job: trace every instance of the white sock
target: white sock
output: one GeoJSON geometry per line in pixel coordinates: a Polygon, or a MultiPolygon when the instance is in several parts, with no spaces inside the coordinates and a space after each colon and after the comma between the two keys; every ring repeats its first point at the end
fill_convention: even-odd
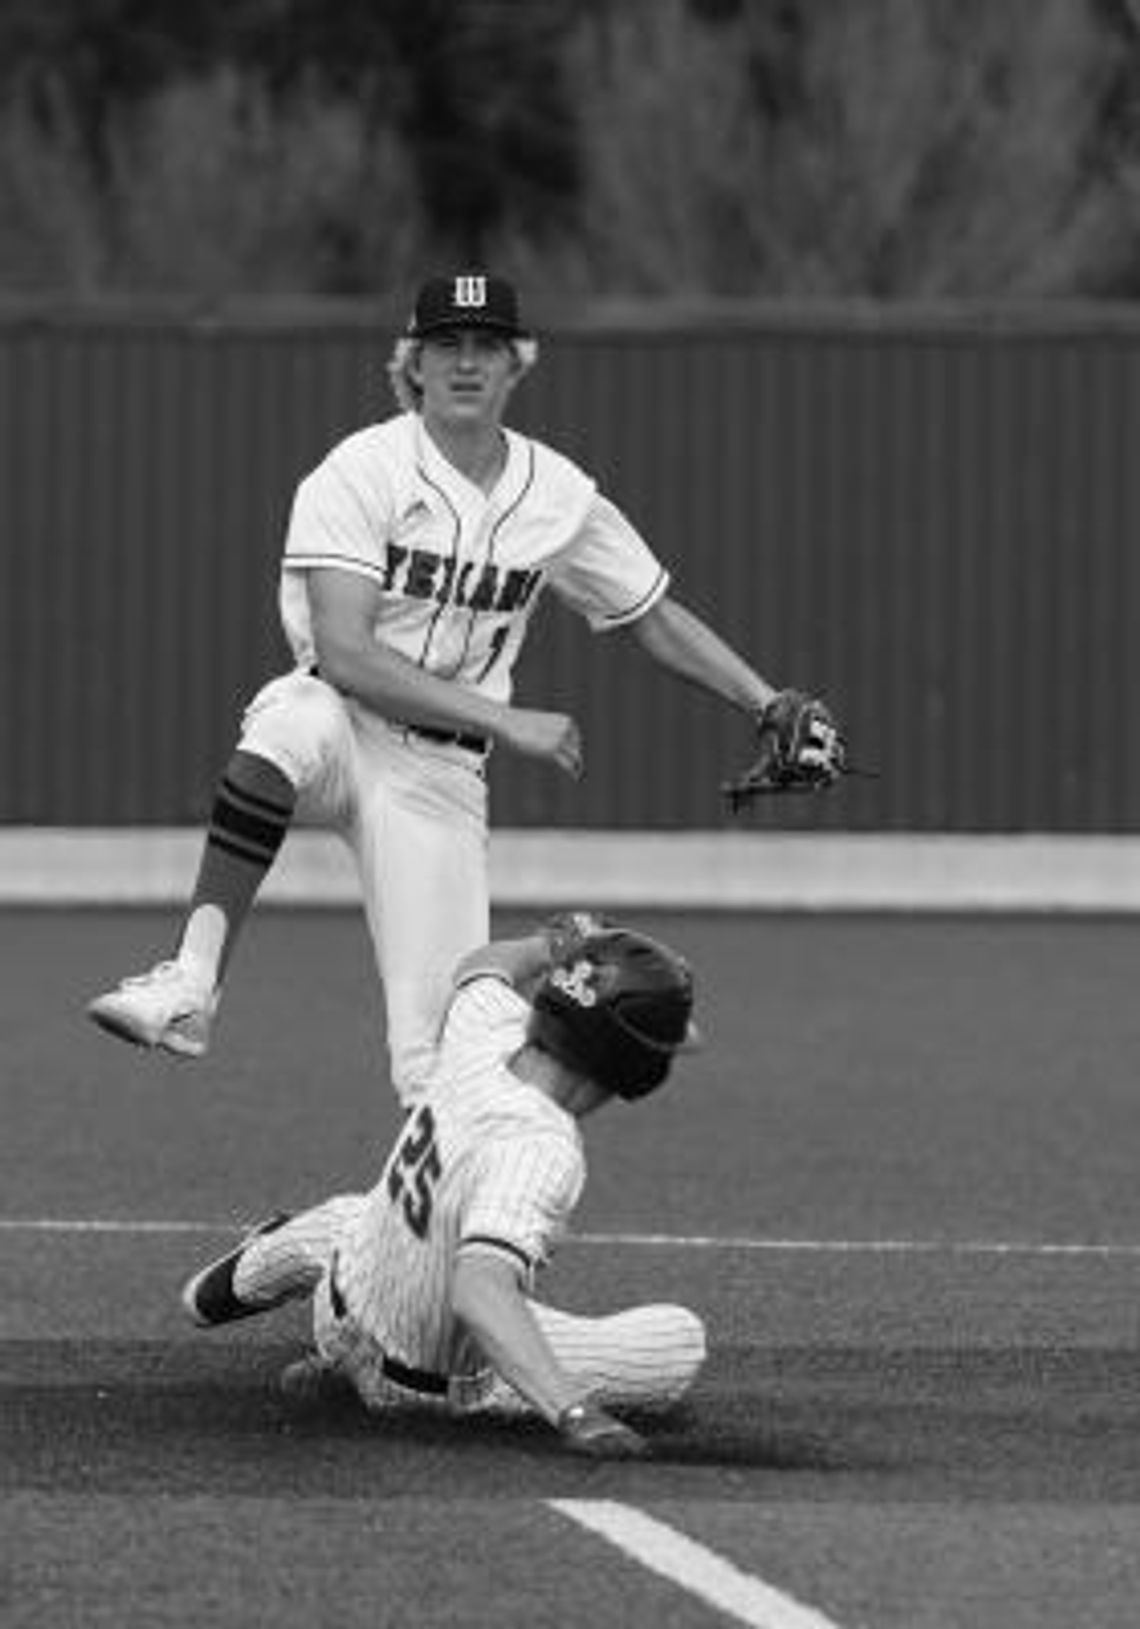
{"type": "Polygon", "coordinates": [[[191,913],[184,927],[177,958],[180,964],[212,989],[217,983],[218,971],[228,932],[228,920],[224,911],[218,905],[206,904],[198,907],[191,913]]]}

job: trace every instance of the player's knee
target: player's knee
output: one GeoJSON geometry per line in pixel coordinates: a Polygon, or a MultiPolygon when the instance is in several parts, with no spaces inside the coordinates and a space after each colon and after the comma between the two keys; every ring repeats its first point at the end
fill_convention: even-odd
{"type": "Polygon", "coordinates": [[[256,697],[245,715],[240,744],[242,749],[256,754],[276,764],[298,789],[312,782],[340,751],[350,728],[342,697],[330,685],[312,675],[297,672],[271,682],[256,697]]]}
{"type": "Polygon", "coordinates": [[[707,1360],[707,1337],[704,1322],[686,1306],[660,1303],[640,1310],[640,1334],[650,1337],[658,1366],[658,1401],[665,1405],[677,1402],[687,1393],[707,1360]]]}
{"type": "Polygon", "coordinates": [[[708,1347],[706,1328],[701,1318],[689,1309],[680,1305],[666,1308],[671,1328],[671,1350],[676,1354],[679,1383],[687,1390],[707,1361],[708,1347]]]}

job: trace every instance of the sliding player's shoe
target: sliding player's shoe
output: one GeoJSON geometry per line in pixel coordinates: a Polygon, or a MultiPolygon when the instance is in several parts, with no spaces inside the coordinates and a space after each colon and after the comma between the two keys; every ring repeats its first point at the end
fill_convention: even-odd
{"type": "Polygon", "coordinates": [[[236,1270],[247,1247],[254,1241],[278,1229],[292,1219],[288,1213],[280,1212],[272,1215],[251,1229],[237,1246],[202,1269],[187,1282],[181,1294],[182,1305],[192,1321],[200,1327],[215,1327],[264,1312],[294,1297],[291,1293],[269,1302],[249,1302],[241,1300],[236,1293],[234,1282],[236,1270]]]}

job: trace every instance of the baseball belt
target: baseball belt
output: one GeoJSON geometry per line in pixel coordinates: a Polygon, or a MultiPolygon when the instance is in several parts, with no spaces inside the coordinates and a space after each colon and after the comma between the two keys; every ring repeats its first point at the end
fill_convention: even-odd
{"type": "Polygon", "coordinates": [[[444,729],[419,725],[407,725],[407,732],[433,742],[448,745],[455,745],[469,751],[484,755],[489,751],[490,742],[487,737],[479,734],[449,731],[444,729]]]}
{"type": "MultiPolygon", "coordinates": [[[[491,745],[490,739],[482,734],[452,731],[440,728],[418,725],[403,725],[404,731],[436,743],[457,746],[485,757],[489,753],[491,745]]],[[[307,668],[310,676],[321,677],[318,664],[314,663],[307,668]]]]}
{"type": "MultiPolygon", "coordinates": [[[[449,1377],[413,1368],[382,1352],[380,1359],[380,1369],[386,1379],[403,1388],[423,1395],[448,1396],[450,1386],[449,1377]]],[[[348,1306],[338,1278],[338,1253],[334,1251],[329,1264],[327,1284],[331,1309],[337,1320],[342,1319],[348,1314],[348,1306]]]]}
{"type": "Polygon", "coordinates": [[[436,1396],[445,1396],[449,1394],[450,1382],[448,1377],[412,1368],[385,1354],[381,1357],[380,1368],[386,1378],[402,1388],[421,1394],[436,1396]]]}

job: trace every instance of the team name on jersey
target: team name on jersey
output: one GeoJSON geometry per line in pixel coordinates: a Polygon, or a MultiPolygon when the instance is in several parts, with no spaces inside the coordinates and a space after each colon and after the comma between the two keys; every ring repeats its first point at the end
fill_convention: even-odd
{"type": "Polygon", "coordinates": [[[383,590],[410,598],[477,611],[507,613],[519,611],[533,598],[541,580],[541,572],[517,567],[501,569],[492,562],[459,561],[453,556],[444,556],[423,548],[409,548],[389,541],[385,546],[383,590]]]}

